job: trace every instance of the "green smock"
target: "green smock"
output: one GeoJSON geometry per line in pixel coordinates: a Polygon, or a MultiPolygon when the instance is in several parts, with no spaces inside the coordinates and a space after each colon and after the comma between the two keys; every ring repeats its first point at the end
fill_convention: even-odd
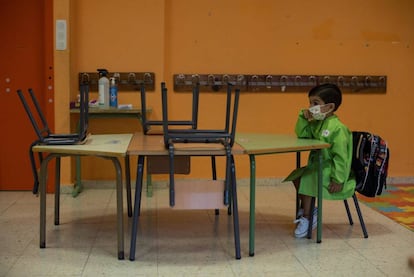
{"type": "MultiPolygon", "coordinates": [[[[324,120],[320,121],[315,120],[309,121],[305,118],[301,110],[295,128],[295,132],[299,138],[310,138],[319,140],[330,144],[331,148],[322,149],[323,198],[330,200],[343,200],[351,197],[354,193],[356,182],[351,170],[352,156],[352,134],[348,128],[342,123],[336,115],[332,115],[324,120]],[[335,193],[329,193],[328,188],[331,181],[338,183],[343,185],[342,191],[335,193]]],[[[309,155],[308,164],[306,167],[294,170],[285,181],[292,181],[296,178],[301,177],[299,192],[301,194],[317,197],[318,171],[318,156],[317,151],[311,151],[309,155]]]]}

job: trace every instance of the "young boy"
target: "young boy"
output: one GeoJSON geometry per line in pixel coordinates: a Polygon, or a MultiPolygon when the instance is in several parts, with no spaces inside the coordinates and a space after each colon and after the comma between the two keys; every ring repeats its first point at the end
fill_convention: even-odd
{"type": "MultiPolygon", "coordinates": [[[[301,110],[296,124],[295,131],[299,138],[308,138],[320,140],[330,144],[330,148],[322,149],[322,160],[323,198],[331,200],[343,200],[353,196],[355,188],[355,179],[351,173],[352,151],[352,134],[348,128],[344,125],[334,113],[340,107],[342,100],[342,94],[339,88],[333,84],[322,84],[311,89],[308,93],[310,108],[301,110]]],[[[294,222],[298,223],[295,233],[295,237],[300,238],[306,237],[309,224],[311,205],[311,198],[317,196],[318,173],[318,156],[315,150],[310,152],[307,166],[293,171],[286,180],[293,181],[301,202],[301,208],[298,213],[298,219],[294,222]]],[[[315,207],[313,219],[313,229],[316,228],[317,219],[315,207]]]]}

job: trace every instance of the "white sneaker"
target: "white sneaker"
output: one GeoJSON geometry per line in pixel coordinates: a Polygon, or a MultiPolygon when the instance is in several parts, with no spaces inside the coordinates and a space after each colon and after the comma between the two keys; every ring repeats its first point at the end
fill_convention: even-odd
{"type": "MultiPolygon", "coordinates": [[[[309,220],[306,218],[302,216],[300,218],[294,221],[294,223],[298,223],[297,228],[296,228],[294,233],[296,238],[303,238],[307,236],[308,228],[309,224],[309,220]]],[[[312,230],[316,228],[317,226],[317,208],[315,208],[314,211],[313,215],[313,219],[312,230]]]]}

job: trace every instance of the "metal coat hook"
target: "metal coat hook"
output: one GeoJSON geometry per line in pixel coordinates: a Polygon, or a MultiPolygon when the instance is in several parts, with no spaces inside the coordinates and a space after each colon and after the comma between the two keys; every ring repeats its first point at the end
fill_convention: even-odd
{"type": "Polygon", "coordinates": [[[88,84],[89,82],[89,74],[87,73],[83,73],[81,74],[80,83],[83,84],[88,84]]]}
{"type": "Polygon", "coordinates": [[[193,74],[192,77],[192,84],[193,86],[197,86],[200,82],[200,76],[197,74],[193,74]]]}
{"type": "Polygon", "coordinates": [[[207,83],[210,85],[214,85],[215,84],[214,75],[210,74],[209,76],[208,74],[207,83]]]}
{"type": "Polygon", "coordinates": [[[371,85],[371,77],[370,76],[366,76],[365,78],[365,82],[364,82],[366,87],[370,87],[371,85]]]}
{"type": "Polygon", "coordinates": [[[136,84],[136,77],[135,73],[131,72],[128,74],[128,83],[134,84],[135,82],[136,84]]]}
{"type": "Polygon", "coordinates": [[[118,85],[120,83],[121,77],[120,78],[120,73],[116,72],[117,73],[113,73],[113,78],[115,78],[115,81],[118,85]]]}
{"type": "Polygon", "coordinates": [[[358,78],[356,76],[352,76],[351,79],[350,85],[352,89],[353,90],[357,90],[358,84],[358,78]]]}
{"type": "Polygon", "coordinates": [[[185,75],[183,74],[178,74],[176,77],[176,84],[183,85],[185,84],[185,75]]]}
{"type": "Polygon", "coordinates": [[[309,81],[310,81],[312,86],[316,86],[317,82],[316,84],[316,77],[312,75],[313,76],[309,76],[309,81]]]}
{"type": "Polygon", "coordinates": [[[338,86],[343,86],[344,84],[344,77],[342,76],[338,76],[337,81],[338,86]]]}
{"type": "Polygon", "coordinates": [[[144,72],[143,78],[143,82],[146,83],[152,83],[153,81],[152,77],[150,73],[146,72],[145,74],[144,72]]]}
{"type": "Polygon", "coordinates": [[[245,76],[240,74],[238,75],[237,76],[237,83],[238,85],[242,85],[245,80],[245,76]]]}
{"type": "Polygon", "coordinates": [[[272,86],[272,82],[273,76],[271,75],[267,75],[265,80],[266,86],[266,88],[270,89],[272,86]]]}
{"type": "Polygon", "coordinates": [[[258,90],[258,83],[259,79],[258,75],[253,75],[251,78],[251,85],[253,86],[253,90],[258,90]]]}
{"type": "Polygon", "coordinates": [[[283,93],[286,89],[288,84],[287,83],[288,77],[284,75],[280,77],[280,84],[281,90],[283,93]]]}
{"type": "Polygon", "coordinates": [[[225,84],[229,84],[230,82],[230,76],[226,74],[224,75],[223,75],[222,79],[222,83],[225,84]]]}

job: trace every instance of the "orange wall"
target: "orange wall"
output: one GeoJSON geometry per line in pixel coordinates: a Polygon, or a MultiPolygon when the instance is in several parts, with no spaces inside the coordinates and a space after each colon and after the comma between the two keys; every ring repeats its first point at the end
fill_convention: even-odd
{"type": "MultiPolygon", "coordinates": [[[[161,119],[159,82],[166,81],[169,91],[173,91],[172,75],[180,73],[277,74],[384,75],[388,77],[387,93],[382,95],[346,94],[338,115],[353,130],[370,130],[381,135],[388,140],[391,150],[390,177],[414,176],[414,148],[410,147],[410,140],[414,135],[411,121],[414,117],[413,104],[414,96],[411,92],[412,73],[414,69],[414,2],[409,0],[326,1],[320,0],[313,1],[231,0],[224,1],[220,0],[136,0],[103,1],[95,0],[72,0],[70,7],[71,42],[70,61],[66,65],[70,69],[71,99],[76,95],[77,73],[81,71],[94,71],[101,66],[114,71],[151,71],[156,73],[157,90],[148,96],[148,103],[153,109],[152,118],[161,119]]],[[[307,106],[306,93],[259,93],[242,93],[240,102],[238,132],[292,133],[298,110],[307,106]]],[[[258,177],[284,177],[294,165],[294,154],[276,156],[258,156],[258,177]]],[[[171,93],[170,116],[180,118],[189,116],[190,95],[184,93],[171,93]]],[[[215,106],[216,96],[206,92],[203,96],[200,124],[210,124],[223,119],[209,112],[215,106]]],[[[86,161],[85,179],[105,179],[112,178],[104,168],[111,165],[86,161]]],[[[112,121],[92,125],[92,132],[116,132],[120,121],[112,121]]],[[[237,157],[238,177],[245,178],[249,174],[247,157],[237,157]]],[[[119,95],[120,103],[140,104],[138,95],[132,92],[119,95]]],[[[195,176],[209,176],[210,172],[197,165],[207,161],[199,160],[192,168],[195,176]]],[[[132,122],[120,131],[125,132],[139,130],[139,126],[132,122]]],[[[62,116],[57,115],[56,122],[62,121],[62,116]]]]}

